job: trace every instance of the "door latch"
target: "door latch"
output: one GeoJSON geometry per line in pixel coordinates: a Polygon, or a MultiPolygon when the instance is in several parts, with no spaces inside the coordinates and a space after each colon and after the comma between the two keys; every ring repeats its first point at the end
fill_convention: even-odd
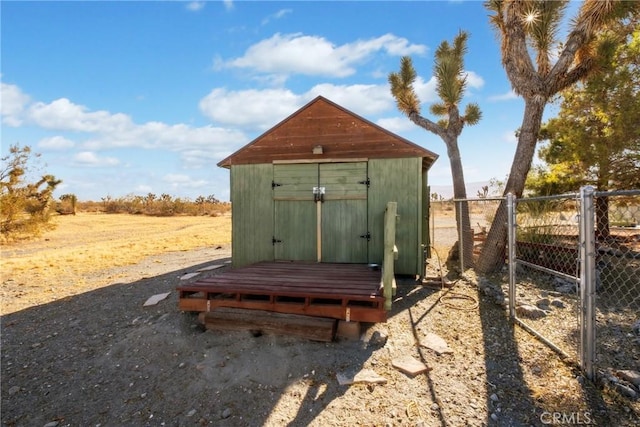
{"type": "Polygon", "coordinates": [[[367,240],[368,241],[370,241],[371,237],[371,236],[370,232],[365,233],[367,234],[361,235],[360,234],[360,238],[363,238],[367,240]]]}
{"type": "Polygon", "coordinates": [[[318,202],[319,201],[323,203],[324,201],[325,187],[313,187],[314,201],[314,202],[318,202]]]}

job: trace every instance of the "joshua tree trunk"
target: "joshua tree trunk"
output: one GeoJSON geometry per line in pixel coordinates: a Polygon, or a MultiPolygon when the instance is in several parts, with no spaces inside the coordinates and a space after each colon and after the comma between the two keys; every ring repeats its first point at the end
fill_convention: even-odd
{"type": "MultiPolygon", "coordinates": [[[[520,198],[524,190],[526,178],[534,156],[536,144],[547,99],[538,95],[525,100],[524,120],[522,125],[513,162],[505,188],[504,195],[511,193],[520,198]]],[[[504,199],[499,205],[475,269],[482,274],[490,273],[498,270],[504,263],[507,238],[507,210],[506,203],[504,199]]]]}
{"type": "MultiPolygon", "coordinates": [[[[458,241],[459,253],[463,261],[463,270],[473,266],[473,238],[470,221],[468,202],[455,202],[456,224],[458,228],[458,241]]],[[[460,153],[455,138],[451,141],[445,139],[453,180],[454,199],[467,199],[463,170],[460,153]]]]}

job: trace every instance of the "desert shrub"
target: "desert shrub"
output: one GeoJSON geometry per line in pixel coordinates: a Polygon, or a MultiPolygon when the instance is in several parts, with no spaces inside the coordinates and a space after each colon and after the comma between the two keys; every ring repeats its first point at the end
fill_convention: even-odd
{"type": "Polygon", "coordinates": [[[46,229],[51,227],[50,218],[51,211],[54,206],[52,194],[55,189],[61,182],[51,175],[43,174],[35,181],[30,182],[35,174],[31,172],[36,166],[39,154],[32,152],[29,146],[22,147],[14,145],[9,148],[9,154],[1,159],[2,165],[0,171],[0,232],[2,241],[8,241],[36,236],[46,229]]]}
{"type": "Polygon", "coordinates": [[[106,196],[102,198],[100,203],[91,201],[78,202],[78,209],[85,212],[122,213],[155,216],[175,216],[179,215],[198,216],[219,216],[229,212],[231,208],[231,204],[226,202],[221,202],[212,195],[207,197],[199,196],[193,201],[187,198],[175,198],[165,193],[161,194],[159,197],[152,193],[150,193],[145,196],[128,195],[120,198],[114,198],[110,196],[106,196]]]}
{"type": "Polygon", "coordinates": [[[56,206],[56,212],[62,215],[75,215],[77,208],[77,197],[73,194],[65,194],[59,197],[59,201],[56,206]]]}

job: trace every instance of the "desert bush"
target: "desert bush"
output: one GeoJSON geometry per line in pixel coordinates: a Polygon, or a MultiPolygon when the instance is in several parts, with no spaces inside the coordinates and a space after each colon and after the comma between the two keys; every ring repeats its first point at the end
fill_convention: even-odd
{"type": "Polygon", "coordinates": [[[77,207],[77,197],[73,194],[65,194],[59,197],[59,201],[56,206],[56,212],[62,215],[75,215],[77,207]]]}
{"type": "Polygon", "coordinates": [[[1,159],[2,165],[0,171],[0,232],[2,241],[8,241],[36,236],[46,229],[51,227],[50,221],[50,214],[53,207],[52,193],[61,182],[51,175],[45,174],[34,182],[29,182],[33,177],[32,171],[36,166],[39,154],[32,152],[29,146],[12,145],[9,149],[9,154],[1,159]]]}
{"type": "Polygon", "coordinates": [[[78,202],[78,210],[86,212],[121,213],[155,216],[175,216],[179,215],[196,216],[219,216],[230,211],[231,207],[230,203],[220,201],[212,195],[207,197],[199,196],[193,201],[187,198],[173,197],[165,193],[158,196],[149,192],[146,196],[130,195],[118,198],[114,198],[110,196],[103,197],[100,202],[88,201],[78,202]]]}

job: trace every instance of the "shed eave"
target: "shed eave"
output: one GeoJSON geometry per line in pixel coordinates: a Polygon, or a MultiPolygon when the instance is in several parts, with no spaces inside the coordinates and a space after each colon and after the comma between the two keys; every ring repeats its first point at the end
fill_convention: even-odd
{"type": "MultiPolygon", "coordinates": [[[[320,95],[247,144],[219,162],[217,166],[229,169],[234,164],[253,164],[270,163],[275,160],[306,160],[330,158],[340,162],[342,157],[393,158],[419,157],[423,159],[423,169],[428,170],[437,159],[438,155],[368,120],[321,96],[320,95]],[[312,156],[305,151],[284,153],[278,154],[274,150],[279,146],[275,145],[271,149],[262,146],[261,142],[273,137],[275,132],[280,132],[282,128],[299,117],[310,108],[319,108],[313,105],[319,102],[340,111],[344,114],[378,132],[387,136],[390,148],[385,149],[386,153],[382,153],[378,144],[377,153],[363,148],[358,152],[351,149],[340,150],[336,153],[318,156],[312,156]],[[256,157],[255,150],[263,150],[260,159],[250,157],[256,157]],[[392,153],[397,149],[403,152],[392,153]]],[[[295,134],[290,138],[296,138],[295,134]]],[[[299,142],[294,139],[295,143],[299,142]]]]}

